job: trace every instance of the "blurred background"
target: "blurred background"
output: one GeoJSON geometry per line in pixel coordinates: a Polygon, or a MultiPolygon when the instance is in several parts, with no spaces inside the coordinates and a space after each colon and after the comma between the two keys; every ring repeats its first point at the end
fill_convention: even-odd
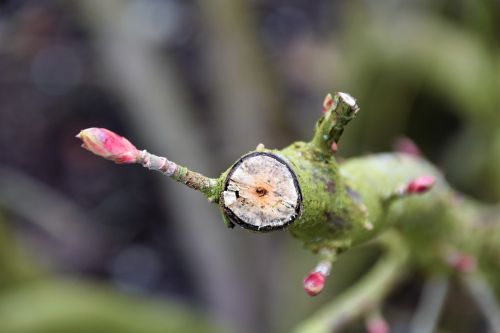
{"type": "MultiPolygon", "coordinates": [[[[297,140],[309,140],[327,92],[346,91],[357,98],[362,111],[341,140],[339,154],[344,157],[391,150],[394,140],[404,135],[413,139],[429,159],[442,168],[453,186],[482,201],[497,202],[500,198],[500,0],[388,0],[380,1],[314,0],[88,0],[72,1],[0,0],[0,332],[12,333],[125,332],[287,332],[361,275],[374,259],[373,251],[357,249],[341,258],[323,294],[311,300],[302,290],[302,278],[315,265],[315,258],[284,232],[261,235],[224,227],[217,210],[199,194],[138,166],[117,166],[85,152],[74,137],[83,127],[106,127],[123,135],[141,147],[214,177],[260,142],[277,149],[297,140]]],[[[420,294],[422,279],[418,272],[392,295],[384,309],[394,332],[406,332],[420,294]]],[[[442,316],[442,332],[486,332],[484,321],[459,290],[442,316]]],[[[353,324],[346,332],[363,332],[362,324],[353,324]]]]}

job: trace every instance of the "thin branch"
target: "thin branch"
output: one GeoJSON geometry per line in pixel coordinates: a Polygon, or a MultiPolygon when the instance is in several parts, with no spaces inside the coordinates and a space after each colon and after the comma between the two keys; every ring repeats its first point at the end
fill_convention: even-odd
{"type": "Polygon", "coordinates": [[[332,149],[336,150],[336,146],[344,130],[344,128],[356,115],[359,110],[360,110],[354,98],[348,94],[340,92],[336,92],[334,96],[327,95],[324,102],[324,114],[317,123],[313,138],[311,141],[311,145],[326,154],[331,154],[332,149]]]}
{"type": "Polygon", "coordinates": [[[329,333],[336,332],[350,322],[369,312],[375,307],[386,297],[402,276],[407,260],[407,249],[397,233],[393,232],[388,232],[381,236],[380,241],[382,245],[386,248],[387,252],[370,272],[346,292],[331,304],[326,306],[323,310],[300,324],[294,333],[329,333]]]}
{"type": "Polygon", "coordinates": [[[449,285],[449,279],[442,277],[437,277],[426,281],[418,308],[412,320],[410,328],[410,333],[432,333],[436,331],[440,314],[445,300],[449,285]]]}
{"type": "Polygon", "coordinates": [[[158,171],[175,180],[182,183],[191,188],[199,191],[207,195],[211,201],[216,201],[218,198],[215,188],[217,184],[217,180],[205,176],[199,173],[189,170],[187,167],[181,166],[172,161],[168,160],[167,158],[158,156],[150,153],[145,150],[142,150],[138,162],[148,169],[158,171]]]}
{"type": "Polygon", "coordinates": [[[495,297],[495,293],[481,275],[477,273],[469,273],[471,274],[466,274],[462,277],[461,281],[467,289],[474,300],[490,325],[491,332],[500,333],[500,307],[495,297]]]}
{"type": "Polygon", "coordinates": [[[150,170],[157,171],[171,178],[205,194],[214,202],[218,196],[216,189],[217,181],[207,177],[199,173],[192,171],[169,160],[165,157],[158,156],[150,153],[145,150],[140,151],[127,139],[107,129],[94,127],[82,130],[76,137],[82,140],[82,147],[88,150],[96,155],[112,161],[118,164],[140,164],[150,170]]]}

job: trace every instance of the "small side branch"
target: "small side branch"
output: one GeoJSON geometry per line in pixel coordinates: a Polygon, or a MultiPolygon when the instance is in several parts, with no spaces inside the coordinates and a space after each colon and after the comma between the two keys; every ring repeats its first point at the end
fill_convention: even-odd
{"type": "Polygon", "coordinates": [[[313,271],[308,274],[305,279],[303,283],[305,292],[311,296],[315,296],[319,294],[322,290],[324,286],[326,278],[330,275],[332,265],[335,261],[338,256],[334,250],[325,248],[320,251],[321,260],[316,266],[313,271]]]}
{"type": "Polygon", "coordinates": [[[449,285],[449,280],[444,277],[435,277],[437,278],[432,278],[425,283],[417,311],[412,320],[411,324],[410,333],[432,333],[437,331],[436,329],[443,305],[445,300],[449,285]]]}
{"type": "Polygon", "coordinates": [[[407,249],[397,233],[393,232],[388,232],[380,238],[381,244],[386,248],[387,252],[370,272],[355,285],[333,302],[318,313],[300,324],[294,333],[329,333],[336,332],[350,322],[368,313],[379,306],[382,301],[389,293],[402,276],[407,261],[408,253],[407,249]]]}
{"type": "Polygon", "coordinates": [[[423,194],[431,190],[435,184],[436,180],[434,176],[429,175],[425,175],[414,179],[405,184],[400,186],[388,194],[384,199],[384,204],[387,206],[393,202],[399,199],[405,198],[410,196],[423,194]]]}
{"type": "Polygon", "coordinates": [[[500,307],[495,297],[495,293],[479,273],[471,273],[463,275],[461,282],[465,286],[483,314],[488,322],[491,331],[495,333],[500,333],[500,307]]]}
{"type": "Polygon", "coordinates": [[[210,200],[215,193],[215,188],[217,184],[217,180],[205,176],[199,173],[192,171],[185,167],[179,165],[174,162],[167,159],[167,158],[155,155],[150,153],[145,150],[142,150],[139,155],[137,162],[150,170],[158,171],[171,178],[207,195],[210,200]]]}
{"type": "Polygon", "coordinates": [[[317,123],[311,144],[317,149],[327,154],[336,151],[338,142],[344,130],[344,128],[356,115],[359,109],[355,99],[347,93],[337,92],[333,97],[330,94],[326,96],[323,107],[324,114],[317,123]]]}
{"type": "Polygon", "coordinates": [[[118,164],[140,164],[151,170],[158,171],[171,178],[186,185],[191,188],[201,192],[207,196],[210,201],[217,201],[218,197],[217,184],[217,180],[192,171],[185,167],[178,165],[164,157],[158,156],[150,153],[145,150],[140,151],[129,141],[113,132],[102,128],[88,128],[80,132],[76,137],[83,141],[82,147],[99,156],[112,161],[118,164]]]}

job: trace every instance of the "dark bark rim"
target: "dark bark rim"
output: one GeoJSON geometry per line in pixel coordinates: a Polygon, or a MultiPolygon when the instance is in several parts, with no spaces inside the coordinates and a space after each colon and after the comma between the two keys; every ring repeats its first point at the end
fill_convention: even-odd
{"type": "Polygon", "coordinates": [[[300,186],[296,174],[285,159],[273,153],[267,152],[252,152],[243,156],[232,166],[225,179],[223,190],[221,193],[221,201],[224,214],[229,220],[231,222],[249,230],[260,232],[266,232],[284,229],[290,225],[299,217],[302,210],[302,195],[300,186]],[[222,193],[227,190],[229,184],[229,180],[237,167],[246,159],[255,156],[260,156],[264,155],[275,159],[286,167],[292,176],[293,182],[298,195],[295,212],[288,221],[281,225],[277,226],[267,226],[259,227],[248,223],[239,218],[232,210],[225,205],[222,193]]]}

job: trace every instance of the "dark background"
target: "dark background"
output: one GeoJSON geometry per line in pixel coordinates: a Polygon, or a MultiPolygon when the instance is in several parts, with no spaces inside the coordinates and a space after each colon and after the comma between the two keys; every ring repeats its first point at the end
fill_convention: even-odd
{"type": "MultiPolygon", "coordinates": [[[[390,150],[395,139],[403,135],[411,137],[429,159],[441,167],[452,184],[469,195],[494,203],[500,198],[500,2],[495,0],[386,0],[382,1],[228,0],[187,1],[175,0],[2,0],[0,10],[0,332],[179,332],[200,331],[257,332],[286,332],[354,280],[374,258],[359,249],[339,261],[323,295],[310,300],[301,289],[301,279],[315,265],[315,258],[284,232],[262,235],[225,228],[216,210],[198,194],[137,166],[118,166],[87,153],[74,137],[83,127],[106,127],[127,137],[140,148],[144,148],[211,176],[216,176],[240,156],[262,142],[268,147],[282,147],[293,141],[309,139],[327,92],[346,91],[356,97],[362,110],[341,140],[339,154],[344,157],[390,150]]],[[[421,280],[419,275],[398,289],[385,307],[394,332],[405,332],[419,296],[421,280]]],[[[472,305],[449,306],[443,316],[443,332],[483,332],[484,324],[472,305]]],[[[459,292],[453,298],[470,304],[459,292]]],[[[361,325],[353,325],[353,332],[362,331],[361,325]]]]}

